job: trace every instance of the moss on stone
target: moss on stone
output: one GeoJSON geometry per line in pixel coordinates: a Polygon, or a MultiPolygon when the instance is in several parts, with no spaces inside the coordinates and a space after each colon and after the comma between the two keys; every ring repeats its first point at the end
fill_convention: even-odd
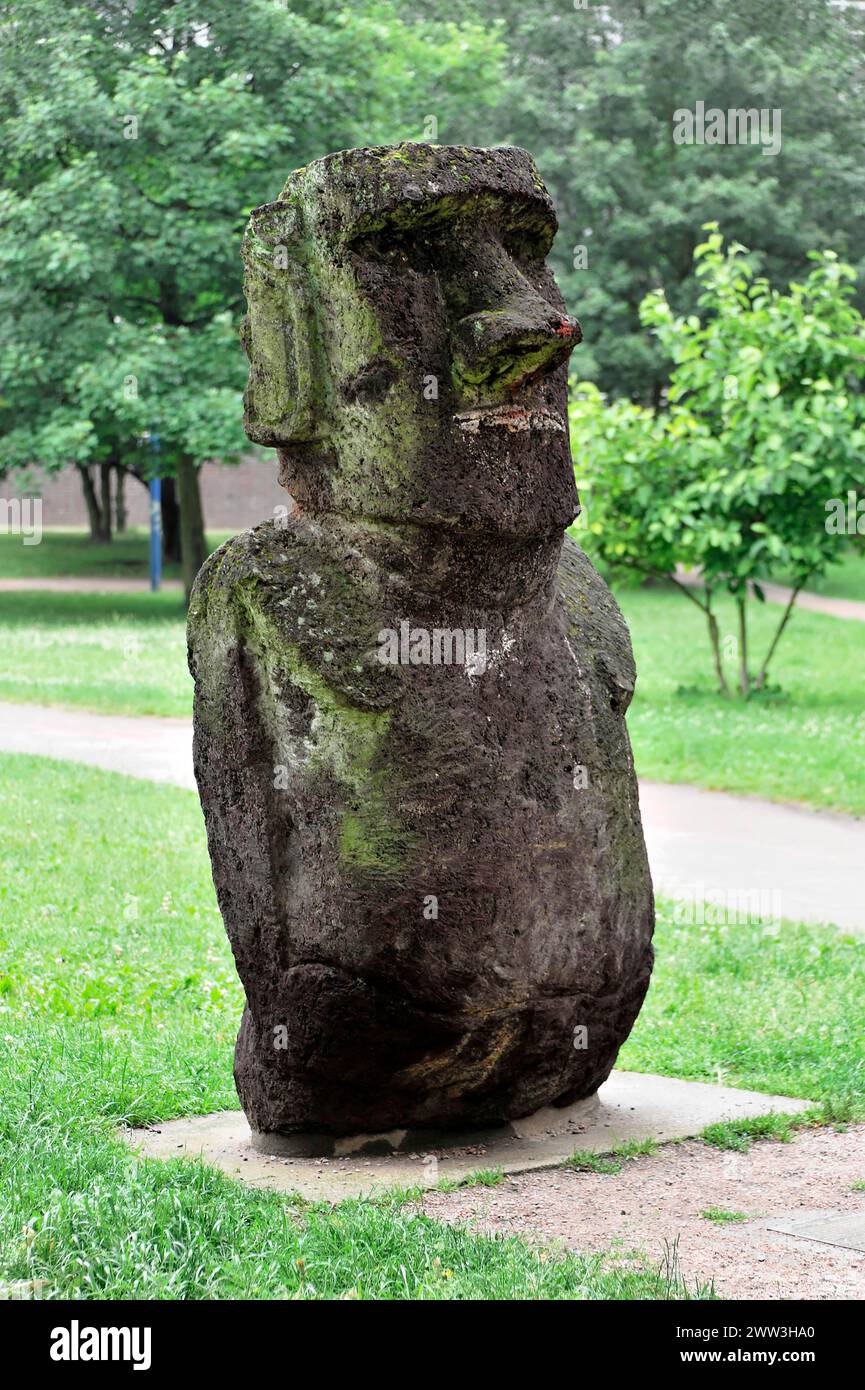
{"type": "Polygon", "coordinates": [[[258,601],[258,584],[254,580],[237,587],[235,597],[242,609],[244,636],[248,648],[254,652],[268,693],[267,708],[261,710],[274,744],[275,761],[290,766],[306,779],[321,775],[332,778],[341,791],[345,806],[341,811],[340,859],[347,866],[381,878],[393,879],[403,874],[415,840],[394,811],[395,789],[383,752],[391,721],[390,711],[360,710],[305,660],[296,644],[289,642],[258,601]],[[298,758],[279,723],[280,684],[286,676],[311,699],[314,709],[304,758],[298,758]]]}

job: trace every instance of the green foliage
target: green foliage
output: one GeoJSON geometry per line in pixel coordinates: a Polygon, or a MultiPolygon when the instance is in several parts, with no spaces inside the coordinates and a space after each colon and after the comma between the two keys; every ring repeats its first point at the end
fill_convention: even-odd
{"type": "Polygon", "coordinates": [[[143,415],[167,435],[174,400],[163,402],[151,367],[143,373],[138,404],[123,398],[131,336],[122,329],[165,325],[152,350],[180,354],[180,372],[200,404],[194,447],[217,452],[239,448],[237,395],[244,371],[241,355],[217,349],[213,362],[189,352],[177,328],[205,329],[219,313],[239,313],[239,235],[249,208],[274,197],[287,171],[335,148],[426,136],[433,115],[441,141],[520,144],[534,154],[559,208],[561,230],[552,258],[569,303],[583,318],[587,338],[577,355],[580,372],[606,390],[656,403],[666,374],[663,347],[640,326],[639,305],[648,291],[663,283],[677,313],[697,310],[692,254],[707,214],[759,254],[761,268],[775,285],[805,274],[808,248],[830,245],[861,271],[865,265],[865,173],[859,136],[865,120],[861,56],[863,13],[821,0],[785,0],[785,24],[766,0],[611,0],[579,10],[558,0],[455,0],[445,15],[401,0],[360,0],[348,8],[303,1],[143,0],[134,6],[84,4],[82,0],[0,4],[0,87],[2,281],[9,288],[0,303],[1,431],[14,433],[0,461],[101,459],[117,449],[144,469],[135,434],[108,436],[78,400],[76,369],[87,362],[91,387],[102,386],[101,411],[135,432],[143,415]],[[700,99],[708,106],[782,109],[784,145],[773,159],[753,145],[683,146],[673,143],[673,112],[700,99]],[[575,246],[587,250],[588,268],[575,269],[575,246]]]}
{"type": "Polygon", "coordinates": [[[25,6],[0,4],[0,137],[5,153],[0,185],[0,438],[0,471],[36,461],[55,469],[70,461],[119,461],[145,476],[152,463],[140,440],[143,430],[155,426],[162,441],[161,472],[172,473],[183,459],[228,458],[246,445],[241,426],[241,393],[247,368],[235,332],[242,309],[240,239],[250,209],[277,196],[288,171],[335,148],[421,136],[426,111],[435,111],[443,132],[492,88],[502,49],[497,36],[471,23],[402,21],[387,0],[334,7],[311,1],[141,0],[135,6],[32,0],[25,6]]]}
{"type": "Polygon", "coordinates": [[[653,328],[674,363],[669,394],[671,420],[684,417],[688,426],[676,438],[683,479],[694,474],[679,500],[680,515],[697,517],[698,559],[706,585],[740,593],[743,583],[781,566],[799,586],[837,557],[839,541],[826,527],[826,501],[846,494],[860,478],[865,432],[865,402],[857,387],[865,374],[865,322],[851,301],[856,276],[832,251],[810,254],[814,266],[804,283],[793,282],[786,294],[772,289],[765,277],[757,276],[744,248],[735,243],[726,249],[716,224],[707,224],[708,237],[694,252],[703,318],[674,316],[662,291],[646,297],[642,320],[653,328]]]}
{"type": "Polygon", "coordinates": [[[571,394],[569,415],[577,484],[583,511],[573,533],[597,562],[619,581],[651,575],[665,576],[673,572],[691,535],[681,534],[671,508],[684,481],[680,459],[674,446],[676,432],[688,428],[684,420],[622,398],[608,400],[592,382],[580,382],[571,394]]]}
{"type": "Polygon", "coordinates": [[[561,228],[552,257],[569,306],[582,320],[586,339],[573,358],[574,369],[606,391],[657,404],[667,372],[663,348],[642,330],[638,309],[647,292],[663,284],[677,314],[696,312],[699,290],[691,269],[701,224],[716,218],[731,237],[758,251],[761,271],[777,286],[805,277],[809,249],[831,245],[860,272],[860,309],[865,281],[865,162],[860,151],[865,108],[862,56],[865,13],[854,4],[843,9],[827,0],[783,0],[783,24],[772,0],[609,0],[576,9],[570,0],[497,0],[494,11],[506,19],[509,61],[499,103],[488,120],[479,112],[477,126],[488,140],[512,142],[531,150],[556,202],[561,228]],[[764,108],[782,111],[782,148],[776,157],[766,157],[758,145],[675,145],[673,114],[700,100],[709,108],[764,108]],[[587,267],[574,268],[579,245],[586,248],[587,267]]]}
{"type": "Polygon", "coordinates": [[[657,410],[620,401],[607,406],[595,387],[581,386],[571,412],[575,455],[588,498],[588,545],[610,569],[671,577],[676,567],[699,568],[703,588],[689,595],[706,613],[719,685],[726,692],[713,602],[718,592],[730,592],[739,604],[739,688],[744,695],[765,685],[769,663],[790,613],[788,608],[756,678],[748,667],[746,602],[750,585],[761,599],[759,581],[778,569],[790,575],[796,592],[837,558],[842,541],[827,525],[827,507],[856,487],[865,440],[865,401],[858,387],[865,373],[865,323],[851,300],[856,274],[832,252],[813,253],[811,274],[782,293],[757,274],[743,246],[725,246],[715,224],[707,224],[708,238],[694,250],[702,315],[674,315],[662,290],[645,297],[642,320],[653,329],[673,363],[667,409],[657,410]]]}

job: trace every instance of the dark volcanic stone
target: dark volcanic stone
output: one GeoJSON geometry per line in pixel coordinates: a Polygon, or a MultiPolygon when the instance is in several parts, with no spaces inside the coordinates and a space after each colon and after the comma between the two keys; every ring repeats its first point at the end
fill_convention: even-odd
{"type": "Polygon", "coordinates": [[[190,664],[196,683],[195,760],[219,902],[247,997],[234,1064],[238,1091],[254,1131],[284,1134],[484,1126],[589,1095],[605,1080],[641,1006],[651,970],[652,896],[625,717],[635,678],[627,630],[608,589],[564,531],[577,509],[565,424],[567,355],[580,336],[543,261],[555,228],[552,206],[526,153],[412,145],[339,153],[293,174],[280,200],[254,213],[246,242],[249,376],[246,423],[250,437],[279,448],[282,479],[297,503],[292,512],[229,541],[201,569],[189,613],[190,664]]]}

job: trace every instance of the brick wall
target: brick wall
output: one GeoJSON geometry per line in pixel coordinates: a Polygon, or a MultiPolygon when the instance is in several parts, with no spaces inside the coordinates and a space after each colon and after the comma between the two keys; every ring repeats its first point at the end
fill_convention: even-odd
{"type": "MultiPolygon", "coordinates": [[[[236,465],[204,464],[201,471],[201,487],[206,528],[214,530],[242,530],[274,516],[274,507],[289,505],[287,493],[278,485],[276,455],[263,462],[247,457],[236,465]]],[[[88,521],[79,474],[75,468],[68,468],[53,477],[34,469],[23,491],[29,496],[41,495],[43,500],[42,527],[87,527],[88,521]]],[[[147,526],[149,513],[147,492],[137,479],[127,476],[126,495],[130,526],[147,526]]],[[[1,495],[14,496],[13,475],[0,488],[1,495]]]]}

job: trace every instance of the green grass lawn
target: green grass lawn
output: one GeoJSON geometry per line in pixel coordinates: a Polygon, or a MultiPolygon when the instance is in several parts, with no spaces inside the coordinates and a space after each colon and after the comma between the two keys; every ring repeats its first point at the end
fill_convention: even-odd
{"type": "MultiPolygon", "coordinates": [[[[494,1240],[439,1225],[398,1200],[309,1207],[278,1194],[253,1192],[193,1160],[135,1160],[112,1128],[237,1106],[230,1062],[243,999],[214,899],[200,811],[194,794],[67,764],[8,755],[0,757],[3,880],[0,889],[0,1171],[0,1281],[46,1280],[45,1294],[66,1297],[188,1297],[357,1296],[377,1298],[605,1298],[682,1296],[654,1271],[622,1272],[604,1261],[539,1253],[518,1240],[494,1240]]],[[[620,1065],[810,1097],[851,1115],[850,1096],[865,1093],[865,943],[819,929],[788,927],[776,938],[753,928],[682,928],[666,913],[660,918],[655,983],[620,1065]]]]}
{"type": "Polygon", "coordinates": [[[119,1123],[142,1123],[237,1105],[230,1065],[242,998],[213,894],[200,811],[193,794],[48,760],[0,756],[0,819],[4,870],[0,907],[0,1284],[35,1281],[42,1297],[159,1298],[361,1297],[379,1299],[573,1299],[682,1297],[685,1291],[664,1272],[615,1268],[611,1261],[538,1250],[517,1239],[492,1239],[432,1221],[399,1193],[390,1199],[310,1205],[280,1194],[251,1191],[195,1160],[137,1160],[113,1131],[119,1123]]]}
{"type": "MultiPolygon", "coordinates": [[[[15,579],[61,577],[132,578],[146,579],[149,575],[149,534],[144,528],[133,528],[108,544],[93,544],[85,530],[74,528],[45,529],[38,545],[25,545],[19,535],[9,534],[0,535],[0,579],[15,579]]],[[[208,548],[213,550],[233,533],[227,531],[208,533],[208,548]]],[[[169,561],[164,567],[164,577],[176,579],[180,578],[180,566],[169,561]]]]}
{"type": "MultiPolygon", "coordinates": [[[[710,654],[703,615],[685,596],[666,589],[624,589],[616,594],[630,627],[638,672],[637,690],[628,718],[637,769],[642,778],[699,785],[865,815],[865,624],[802,611],[793,616],[776,653],[769,680],[779,688],[745,701],[722,699],[713,689],[710,654]]],[[[777,606],[750,602],[753,651],[763,654],[780,613],[777,606]]],[[[732,603],[718,607],[722,641],[736,633],[732,603]]]]}
{"type": "Polygon", "coordinates": [[[0,671],[0,700],[66,705],[106,713],[189,716],[192,708],[192,683],[186,666],[185,615],[182,595],[174,592],[113,595],[18,592],[0,594],[0,641],[4,653],[0,671]]]}
{"type": "Polygon", "coordinates": [[[671,905],[663,900],[658,905],[655,967],[647,1002],[617,1062],[622,1069],[656,1073],[814,1100],[832,1117],[865,1119],[865,939],[826,928],[790,923],[768,929],[760,925],[683,926],[676,923],[671,905]]]}
{"type": "MultiPolygon", "coordinates": [[[[149,574],[149,537],[144,529],[132,529],[108,544],[93,544],[84,530],[59,528],[45,531],[38,545],[25,545],[17,535],[0,535],[0,578],[90,577],[105,578],[131,577],[145,579],[149,574]]],[[[163,567],[166,578],[180,578],[180,566],[169,562],[163,567]]]]}

